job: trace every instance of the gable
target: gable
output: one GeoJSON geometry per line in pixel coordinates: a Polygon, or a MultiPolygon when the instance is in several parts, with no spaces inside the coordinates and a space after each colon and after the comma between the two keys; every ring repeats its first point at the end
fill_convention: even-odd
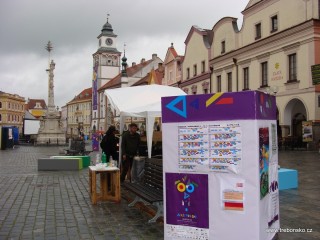
{"type": "Polygon", "coordinates": [[[263,0],[250,0],[246,7],[245,7],[244,11],[256,4],[262,1],[265,1],[263,0]]]}

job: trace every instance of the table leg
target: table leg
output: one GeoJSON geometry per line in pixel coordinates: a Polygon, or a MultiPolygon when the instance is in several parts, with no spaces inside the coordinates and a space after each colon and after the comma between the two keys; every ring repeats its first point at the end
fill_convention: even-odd
{"type": "Polygon", "coordinates": [[[96,204],[97,202],[97,196],[96,181],[96,173],[94,170],[92,173],[92,182],[91,186],[92,186],[91,198],[92,204],[96,204]]]}

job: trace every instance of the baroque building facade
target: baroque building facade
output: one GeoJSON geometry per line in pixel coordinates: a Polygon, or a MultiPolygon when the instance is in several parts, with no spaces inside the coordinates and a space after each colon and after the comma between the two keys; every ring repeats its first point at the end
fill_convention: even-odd
{"type": "Polygon", "coordinates": [[[214,25],[212,30],[214,35],[211,51],[210,67],[212,68],[211,83],[211,92],[227,92],[253,90],[267,92],[276,96],[278,116],[278,128],[282,138],[296,147],[305,147],[316,148],[316,143],[320,138],[319,121],[320,123],[319,86],[313,84],[312,78],[311,67],[320,63],[320,4],[318,0],[299,1],[285,0],[250,0],[243,12],[243,22],[242,27],[239,31],[237,24],[237,19],[229,17],[223,18],[214,25]],[[314,137],[308,145],[303,142],[303,121],[308,121],[312,123],[314,137]]]}
{"type": "Polygon", "coordinates": [[[20,96],[16,94],[12,94],[0,91],[0,127],[5,126],[11,126],[16,127],[19,129],[19,133],[22,133],[23,127],[23,123],[25,104],[25,98],[20,96]]]}
{"type": "Polygon", "coordinates": [[[187,94],[205,94],[210,92],[210,78],[211,74],[209,65],[209,61],[211,58],[211,54],[212,34],[212,30],[203,29],[197,26],[192,26],[189,32],[185,41],[185,53],[182,65],[182,80],[180,86],[187,94]]]}
{"type": "Polygon", "coordinates": [[[72,100],[66,104],[67,112],[67,128],[66,130],[67,134],[67,138],[74,138],[82,136],[91,136],[91,120],[92,98],[92,88],[87,88],[79,94],[72,100]]]}

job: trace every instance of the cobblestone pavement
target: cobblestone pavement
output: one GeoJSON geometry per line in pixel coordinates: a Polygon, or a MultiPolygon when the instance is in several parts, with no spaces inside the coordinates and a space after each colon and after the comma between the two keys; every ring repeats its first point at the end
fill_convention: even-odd
{"type": "Polygon", "coordinates": [[[151,216],[136,208],[129,208],[126,200],[122,199],[121,203],[112,203],[108,202],[92,205],[89,196],[88,170],[84,169],[80,171],[37,171],[37,158],[58,155],[59,147],[45,147],[19,146],[14,149],[0,151],[0,239],[122,239],[163,239],[163,223],[147,224],[151,216]]]}
{"type": "MultiPolygon", "coordinates": [[[[163,239],[163,224],[159,222],[152,224],[146,223],[151,216],[137,208],[128,208],[125,195],[120,204],[107,202],[92,205],[89,197],[88,170],[84,169],[79,171],[37,171],[37,158],[59,154],[60,147],[47,147],[19,146],[14,149],[0,151],[0,239],[149,239],[163,239]]],[[[280,233],[279,240],[320,239],[320,231],[319,227],[320,217],[319,211],[320,187],[319,183],[320,169],[320,155],[316,152],[294,151],[279,151],[279,162],[281,167],[298,169],[299,173],[299,189],[280,191],[280,224],[283,229],[312,229],[312,233],[280,233]]]]}

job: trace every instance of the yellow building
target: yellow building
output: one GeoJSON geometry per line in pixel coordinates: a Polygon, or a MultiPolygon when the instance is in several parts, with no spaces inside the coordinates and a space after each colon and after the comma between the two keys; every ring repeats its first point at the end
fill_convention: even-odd
{"type": "Polygon", "coordinates": [[[35,118],[39,119],[41,117],[45,116],[47,111],[47,107],[46,103],[44,99],[32,99],[28,98],[28,100],[26,104],[25,109],[32,114],[35,118]]]}
{"type": "Polygon", "coordinates": [[[81,136],[79,135],[91,136],[90,125],[91,127],[91,118],[92,96],[92,88],[88,88],[88,89],[83,90],[80,94],[74,97],[74,99],[67,103],[67,137],[69,138],[73,138],[81,136]]]}
{"type": "Polygon", "coordinates": [[[276,96],[278,114],[279,130],[281,130],[281,137],[293,147],[307,147],[314,149],[320,137],[320,128],[319,124],[320,118],[320,87],[313,83],[311,66],[320,66],[320,4],[318,0],[299,1],[287,0],[250,0],[243,12],[243,23],[240,30],[237,25],[237,19],[229,17],[223,18],[214,25],[212,29],[214,35],[211,50],[210,66],[213,70],[211,77],[211,92],[230,92],[252,90],[267,92],[276,96]],[[307,145],[303,138],[303,125],[305,121],[313,122],[313,140],[307,145]]]}
{"type": "Polygon", "coordinates": [[[178,86],[181,88],[188,94],[206,94],[210,92],[210,73],[209,61],[211,57],[211,51],[210,51],[212,40],[213,35],[211,30],[203,29],[197,26],[192,26],[189,32],[185,41],[185,55],[183,59],[182,66],[182,75],[181,84],[178,86]]]}
{"type": "Polygon", "coordinates": [[[5,92],[0,91],[0,126],[13,126],[18,128],[19,129],[19,133],[22,133],[23,124],[23,120],[25,108],[24,106],[25,102],[25,98],[20,96],[16,94],[5,93],[5,92]]]}

